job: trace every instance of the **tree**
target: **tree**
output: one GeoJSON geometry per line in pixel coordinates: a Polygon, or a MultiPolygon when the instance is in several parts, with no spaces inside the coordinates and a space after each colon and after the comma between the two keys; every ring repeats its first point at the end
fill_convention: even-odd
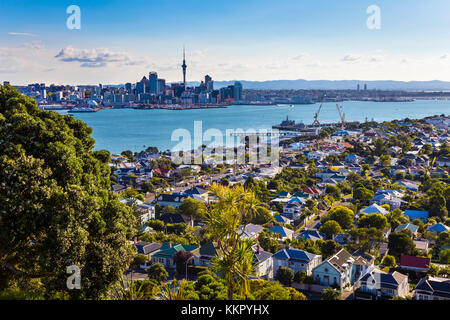
{"type": "Polygon", "coordinates": [[[404,232],[401,232],[397,233],[391,233],[389,236],[388,240],[389,240],[388,244],[389,252],[394,256],[398,258],[402,255],[410,255],[414,254],[415,245],[411,237],[408,233],[404,232]]]}
{"type": "Polygon", "coordinates": [[[307,277],[307,275],[305,271],[304,270],[300,270],[296,272],[293,279],[294,282],[300,284],[304,283],[304,282],[307,277]]]}
{"type": "Polygon", "coordinates": [[[383,230],[386,228],[388,221],[387,223],[387,218],[383,215],[378,213],[374,213],[372,214],[363,215],[359,218],[358,222],[358,226],[361,228],[374,228],[378,229],[383,230]]]}
{"type": "Polygon", "coordinates": [[[294,278],[294,273],[292,269],[290,268],[280,266],[277,271],[276,274],[276,280],[280,282],[282,284],[286,286],[290,286],[294,278]]]}
{"type": "Polygon", "coordinates": [[[385,255],[382,260],[381,263],[383,266],[391,267],[395,267],[397,263],[395,257],[391,255],[385,255]]]}
{"type": "Polygon", "coordinates": [[[165,214],[175,214],[176,212],[176,211],[175,207],[169,205],[162,208],[162,213],[165,214]]]}
{"type": "Polygon", "coordinates": [[[444,249],[446,250],[441,250],[439,254],[439,259],[440,263],[445,264],[450,264],[450,249],[444,249]]]}
{"type": "Polygon", "coordinates": [[[148,270],[148,275],[149,279],[156,281],[158,283],[160,283],[166,281],[169,275],[168,274],[168,273],[162,264],[158,263],[153,263],[148,270]]]}
{"type": "Polygon", "coordinates": [[[70,116],[62,116],[56,112],[40,110],[33,99],[26,97],[10,86],[2,86],[0,91],[0,222],[0,276],[3,285],[39,283],[48,295],[58,292],[65,293],[74,298],[88,298],[95,299],[106,297],[108,291],[114,286],[133,259],[134,251],[129,242],[136,230],[137,220],[131,208],[121,203],[116,195],[110,192],[110,173],[108,153],[92,151],[96,141],[91,137],[92,130],[85,123],[70,116]],[[70,264],[81,268],[82,277],[81,290],[67,290],[67,268],[70,264]]]}
{"type": "Polygon", "coordinates": [[[358,200],[363,203],[367,203],[368,202],[373,198],[374,194],[374,192],[361,186],[362,187],[358,187],[353,190],[353,198],[354,200],[358,200]]]}
{"type": "Polygon", "coordinates": [[[131,264],[131,266],[133,269],[137,269],[142,265],[143,265],[147,262],[148,258],[148,256],[144,254],[136,254],[131,264]]]}
{"type": "Polygon", "coordinates": [[[251,249],[252,242],[244,240],[242,237],[246,228],[238,228],[242,223],[251,219],[254,215],[259,202],[254,193],[246,189],[241,184],[231,188],[215,184],[211,185],[211,190],[217,199],[213,208],[206,213],[207,230],[216,242],[223,255],[212,260],[212,266],[214,270],[225,282],[227,289],[227,295],[229,300],[233,300],[235,294],[245,295],[248,291],[248,278],[254,273],[253,252],[251,249]]]}
{"type": "Polygon", "coordinates": [[[273,281],[268,281],[260,279],[255,280],[250,280],[250,290],[252,298],[256,300],[306,300],[305,295],[299,292],[293,288],[288,287],[284,287],[277,282],[273,281]]]}
{"type": "Polygon", "coordinates": [[[194,288],[198,295],[200,300],[225,300],[227,297],[227,292],[225,284],[219,279],[209,274],[201,275],[194,284],[194,288]]]}
{"type": "Polygon", "coordinates": [[[199,219],[204,217],[206,213],[206,207],[203,202],[200,201],[196,199],[188,197],[183,200],[182,203],[179,208],[180,213],[184,215],[199,219]]]}
{"type": "Polygon", "coordinates": [[[320,232],[324,233],[327,237],[329,239],[333,238],[332,237],[342,233],[343,231],[339,224],[337,222],[333,220],[328,220],[330,221],[325,222],[319,229],[320,232]]]}
{"type": "Polygon", "coordinates": [[[176,269],[179,274],[184,274],[186,270],[187,263],[188,261],[193,255],[191,252],[183,251],[185,250],[181,250],[177,252],[176,252],[174,256],[173,255],[173,260],[176,265],[176,269]]]}
{"type": "Polygon", "coordinates": [[[147,181],[140,184],[140,185],[142,192],[147,193],[151,193],[155,192],[155,188],[153,184],[150,182],[147,181]]]}
{"type": "Polygon", "coordinates": [[[322,259],[325,259],[331,256],[339,251],[342,247],[342,246],[333,240],[325,240],[320,246],[320,250],[322,255],[322,259]]]}
{"type": "Polygon", "coordinates": [[[275,220],[272,215],[270,211],[267,208],[260,206],[256,208],[255,216],[252,218],[250,222],[254,224],[262,225],[267,223],[270,222],[274,222],[275,220]]]}
{"type": "Polygon", "coordinates": [[[150,220],[146,222],[147,226],[148,226],[156,231],[163,231],[165,226],[163,221],[159,220],[150,220]]]}
{"type": "Polygon", "coordinates": [[[341,300],[341,292],[338,290],[331,288],[327,288],[322,291],[322,300],[341,300]]]}
{"type": "Polygon", "coordinates": [[[326,188],[325,192],[336,200],[340,200],[341,196],[341,191],[339,187],[332,185],[327,185],[326,188]]]}
{"type": "Polygon", "coordinates": [[[327,220],[333,220],[337,222],[340,226],[343,229],[347,229],[351,228],[353,222],[354,216],[354,212],[350,209],[346,207],[342,206],[338,206],[333,208],[329,211],[327,218],[327,220]]]}

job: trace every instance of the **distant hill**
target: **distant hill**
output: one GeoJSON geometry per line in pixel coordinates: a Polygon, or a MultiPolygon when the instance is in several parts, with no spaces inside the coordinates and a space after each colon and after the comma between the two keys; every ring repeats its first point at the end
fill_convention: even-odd
{"type": "MultiPolygon", "coordinates": [[[[303,89],[308,90],[312,89],[333,90],[342,90],[355,89],[359,83],[362,90],[365,84],[367,84],[369,90],[377,89],[382,90],[393,90],[416,91],[450,91],[450,82],[436,80],[432,81],[411,81],[407,82],[387,80],[383,81],[345,80],[339,80],[335,81],[327,80],[307,80],[300,79],[296,80],[278,80],[258,81],[236,80],[242,83],[244,89],[275,90],[299,90],[303,89]]],[[[214,81],[214,88],[217,89],[234,84],[235,80],[231,81],[214,81]]],[[[189,82],[188,86],[195,86],[199,85],[199,82],[189,82]]]]}

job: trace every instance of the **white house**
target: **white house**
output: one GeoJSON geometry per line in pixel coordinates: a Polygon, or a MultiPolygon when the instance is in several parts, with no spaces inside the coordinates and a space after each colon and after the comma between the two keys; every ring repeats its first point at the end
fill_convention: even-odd
{"type": "Polygon", "coordinates": [[[302,250],[290,248],[286,248],[279,251],[272,256],[273,262],[273,273],[275,277],[277,271],[279,267],[286,267],[292,269],[295,273],[301,270],[305,271],[307,275],[311,275],[313,269],[321,263],[322,259],[321,255],[316,255],[302,250]]]}
{"type": "Polygon", "coordinates": [[[367,273],[358,281],[359,289],[363,292],[371,293],[372,295],[377,296],[382,295],[392,297],[404,297],[408,295],[409,291],[408,276],[403,274],[396,271],[392,273],[387,273],[382,271],[375,267],[373,270],[367,273]]]}
{"type": "Polygon", "coordinates": [[[346,251],[345,249],[341,249],[341,250],[323,262],[312,270],[313,277],[317,283],[326,286],[335,286],[343,289],[346,285],[351,285],[367,272],[373,268],[373,259],[370,261],[361,256],[354,256],[346,251]]]}

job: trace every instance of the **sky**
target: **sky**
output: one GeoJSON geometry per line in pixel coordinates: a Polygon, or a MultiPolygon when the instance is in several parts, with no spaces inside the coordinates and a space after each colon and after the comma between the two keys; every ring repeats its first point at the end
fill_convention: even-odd
{"type": "Polygon", "coordinates": [[[104,0],[52,0],[0,0],[0,81],[9,81],[16,86],[38,82],[61,84],[119,84],[138,81],[152,70],[168,82],[182,81],[182,49],[186,46],[187,81],[200,81],[207,73],[217,81],[233,80],[252,80],[256,81],[290,79],[323,80],[391,80],[412,81],[439,80],[450,81],[450,1],[446,0],[261,0],[137,0],[130,1],[104,0]],[[73,4],[80,8],[80,29],[69,29],[66,22],[71,15],[65,11],[73,4]],[[367,12],[368,8],[375,5],[379,8],[379,29],[368,28],[367,23],[373,16],[373,11],[367,12]]]}

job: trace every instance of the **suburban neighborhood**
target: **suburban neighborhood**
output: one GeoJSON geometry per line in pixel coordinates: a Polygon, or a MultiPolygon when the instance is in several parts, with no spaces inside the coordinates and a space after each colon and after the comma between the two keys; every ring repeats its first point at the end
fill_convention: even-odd
{"type": "MultiPolygon", "coordinates": [[[[206,161],[201,165],[174,165],[169,153],[150,148],[139,153],[125,151],[120,155],[112,156],[111,170],[112,190],[121,197],[121,201],[135,208],[141,224],[139,233],[132,242],[136,250],[136,261],[124,275],[125,280],[148,281],[163,274],[163,282],[169,283],[183,279],[201,291],[200,281],[210,275],[214,262],[225,253],[209,230],[208,213],[218,201],[217,186],[231,190],[240,187],[254,195],[258,202],[251,217],[246,218],[236,229],[239,239],[251,243],[253,270],[249,279],[277,282],[285,288],[291,288],[304,295],[305,299],[366,300],[391,299],[440,300],[450,299],[450,221],[448,211],[450,206],[449,163],[450,152],[448,126],[439,126],[443,116],[416,120],[406,120],[380,123],[364,123],[348,129],[327,128],[312,138],[300,136],[282,139],[279,166],[241,165],[206,161]]],[[[218,293],[207,298],[223,297],[218,293]]]]}

